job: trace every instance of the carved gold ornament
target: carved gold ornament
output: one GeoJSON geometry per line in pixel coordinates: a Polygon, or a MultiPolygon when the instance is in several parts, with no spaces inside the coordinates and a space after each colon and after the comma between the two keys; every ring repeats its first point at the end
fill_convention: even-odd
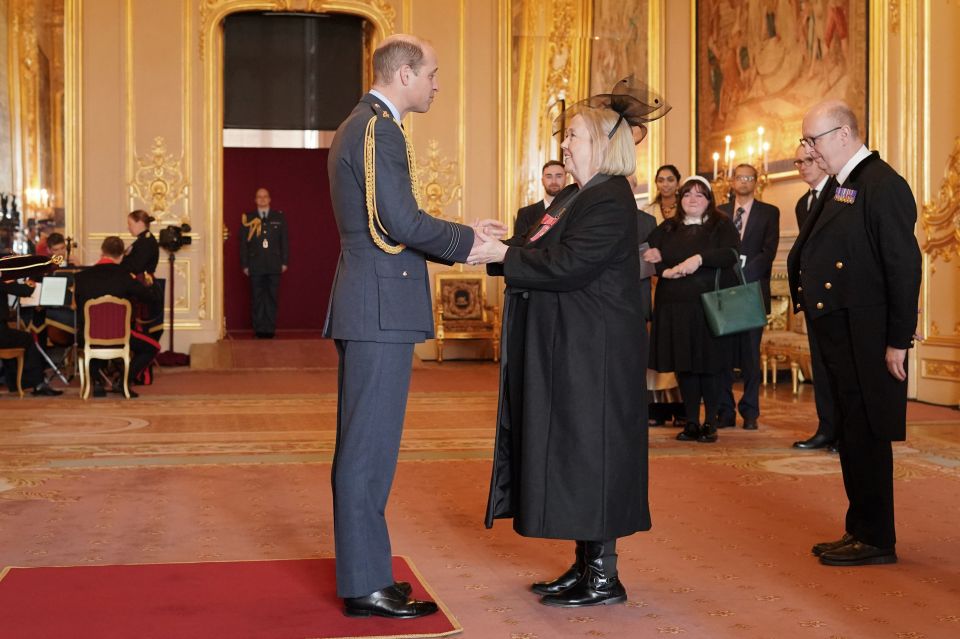
{"type": "Polygon", "coordinates": [[[419,163],[420,182],[423,186],[423,200],[424,210],[434,217],[456,221],[462,220],[462,213],[448,217],[444,217],[444,209],[452,203],[461,199],[462,187],[457,178],[459,171],[458,162],[454,159],[449,159],[441,155],[438,141],[432,138],[428,143],[426,159],[419,163]]]}
{"type": "Polygon", "coordinates": [[[182,158],[174,158],[168,151],[163,137],[159,136],[155,138],[150,154],[136,158],[137,165],[133,181],[129,186],[130,197],[135,197],[144,202],[153,216],[161,223],[179,224],[182,220],[171,212],[171,207],[178,201],[186,197],[188,192],[188,183],[181,169],[182,158]]]}
{"type": "Polygon", "coordinates": [[[946,172],[936,200],[923,205],[921,220],[926,236],[923,245],[923,252],[931,257],[932,262],[941,257],[948,262],[956,255],[960,257],[960,136],[955,141],[954,147],[948,159],[946,172]]]}
{"type": "Polygon", "coordinates": [[[200,9],[200,33],[199,37],[200,59],[204,58],[206,36],[211,20],[221,18],[233,9],[237,11],[257,9],[284,12],[325,13],[347,13],[361,16],[386,27],[387,34],[394,33],[395,27],[396,12],[390,0],[264,0],[252,3],[247,0],[201,0],[200,9]]]}

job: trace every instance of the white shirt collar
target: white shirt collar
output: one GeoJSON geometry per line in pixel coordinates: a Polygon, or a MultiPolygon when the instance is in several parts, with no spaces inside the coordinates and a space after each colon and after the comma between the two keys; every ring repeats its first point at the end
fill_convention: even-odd
{"type": "Polygon", "coordinates": [[[703,217],[697,218],[683,217],[683,225],[703,225],[703,217]]]}
{"type": "Polygon", "coordinates": [[[543,201],[544,203],[544,207],[547,208],[551,205],[554,199],[554,196],[544,195],[543,201]]]}
{"type": "Polygon", "coordinates": [[[861,145],[860,149],[854,154],[837,174],[837,181],[839,185],[843,185],[855,167],[868,157],[870,156],[870,152],[865,145],[861,145]]]}
{"type": "Polygon", "coordinates": [[[399,112],[394,105],[388,98],[378,91],[370,89],[369,93],[373,95],[380,100],[385,103],[388,108],[392,114],[395,120],[399,123],[401,121],[399,112]]]}
{"type": "Polygon", "coordinates": [[[812,187],[816,192],[818,196],[821,194],[830,176],[826,174],[816,186],[812,187]]]}

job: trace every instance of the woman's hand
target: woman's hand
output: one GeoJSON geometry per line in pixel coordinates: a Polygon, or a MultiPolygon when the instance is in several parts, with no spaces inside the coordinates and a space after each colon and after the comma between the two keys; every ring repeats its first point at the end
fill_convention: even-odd
{"type": "Polygon", "coordinates": [[[467,259],[467,263],[471,265],[494,263],[503,261],[507,250],[508,246],[499,240],[493,239],[491,240],[483,240],[476,244],[467,259]]]}
{"type": "Polygon", "coordinates": [[[662,273],[662,277],[669,279],[674,279],[681,278],[696,272],[702,264],[702,257],[698,254],[690,257],[676,265],[667,269],[662,273]]]}
{"type": "Polygon", "coordinates": [[[648,248],[644,253],[642,257],[645,262],[654,264],[658,263],[662,261],[662,256],[658,248],[648,248]]]}

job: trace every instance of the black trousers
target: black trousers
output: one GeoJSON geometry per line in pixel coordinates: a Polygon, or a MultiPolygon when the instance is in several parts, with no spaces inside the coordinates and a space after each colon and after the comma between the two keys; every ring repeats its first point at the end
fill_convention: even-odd
{"type": "Polygon", "coordinates": [[[279,273],[259,273],[251,272],[249,276],[251,285],[251,299],[252,325],[255,333],[273,334],[275,331],[279,288],[281,276],[279,273]]]}
{"type": "MultiPolygon", "coordinates": [[[[846,519],[846,532],[865,544],[891,549],[896,543],[894,515],[893,468],[892,444],[889,440],[878,438],[871,429],[866,410],[865,401],[855,362],[848,316],[844,309],[813,320],[811,324],[820,347],[831,391],[835,401],[835,421],[839,438],[838,446],[845,490],[849,503],[846,519]]],[[[877,361],[875,366],[884,366],[884,361],[877,361]]]]}
{"type": "Polygon", "coordinates": [[[723,374],[722,386],[718,411],[719,415],[732,417],[736,415],[735,405],[743,419],[757,419],[760,413],[759,394],[762,378],[762,369],[760,359],[760,348],[763,332],[762,328],[746,332],[736,337],[741,373],[743,380],[743,393],[739,402],[735,404],[733,391],[734,377],[733,369],[726,370],[723,374]]]}
{"type": "Polygon", "coordinates": [[[816,408],[818,419],[818,427],[816,433],[825,437],[834,442],[837,438],[837,432],[835,414],[835,404],[828,379],[828,375],[819,344],[808,317],[806,320],[809,345],[811,352],[811,360],[816,408]]]}
{"type": "MultiPolygon", "coordinates": [[[[130,342],[131,357],[130,368],[126,371],[130,384],[138,376],[149,366],[156,356],[159,350],[153,343],[140,339],[135,335],[131,335],[130,342]]],[[[95,359],[90,361],[90,374],[94,384],[102,383],[99,373],[106,360],[99,360],[95,359]]]]}
{"type": "Polygon", "coordinates": [[[702,373],[676,372],[677,377],[683,400],[687,422],[691,424],[700,424],[700,406],[702,401],[705,408],[705,422],[710,422],[717,413],[719,405],[721,391],[722,373],[702,373]]]}

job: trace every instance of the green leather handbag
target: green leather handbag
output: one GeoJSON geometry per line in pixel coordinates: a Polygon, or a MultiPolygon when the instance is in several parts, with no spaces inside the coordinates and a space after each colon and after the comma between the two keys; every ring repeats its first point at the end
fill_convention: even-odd
{"type": "Polygon", "coordinates": [[[731,249],[737,256],[735,268],[740,284],[735,286],[723,289],[720,288],[720,268],[716,269],[715,290],[702,293],[701,298],[707,322],[714,335],[720,337],[752,330],[766,325],[767,318],[759,282],[746,283],[740,263],[738,250],[731,249]]]}

